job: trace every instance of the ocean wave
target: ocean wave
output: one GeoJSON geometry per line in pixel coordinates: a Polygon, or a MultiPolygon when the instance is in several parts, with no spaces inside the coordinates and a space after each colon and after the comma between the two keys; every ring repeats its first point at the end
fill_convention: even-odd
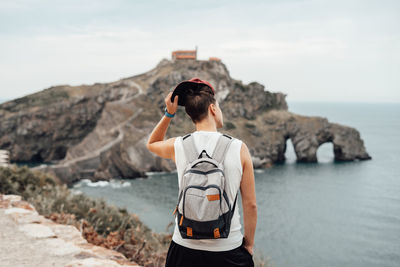
{"type": "MultiPolygon", "coordinates": [[[[145,172],[145,173],[147,176],[162,175],[166,174],[177,173],[177,170],[176,169],[172,171],[156,171],[152,172],[152,171],[145,172]]],[[[145,178],[144,176],[143,178],[145,178]]]]}
{"type": "Polygon", "coordinates": [[[82,179],[82,180],[75,184],[74,185],[73,187],[75,188],[79,188],[83,186],[94,187],[106,187],[108,186],[112,188],[120,188],[127,187],[131,186],[131,182],[125,181],[118,179],[112,179],[109,181],[100,181],[92,182],[91,180],[87,179],[82,179]]]}
{"type": "Polygon", "coordinates": [[[108,184],[113,188],[118,188],[129,187],[131,186],[131,182],[121,180],[111,179],[110,183],[108,184]]]}

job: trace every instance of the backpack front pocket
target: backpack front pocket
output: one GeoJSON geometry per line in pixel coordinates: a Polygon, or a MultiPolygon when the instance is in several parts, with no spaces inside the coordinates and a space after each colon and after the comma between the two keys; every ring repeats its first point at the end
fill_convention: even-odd
{"type": "Polygon", "coordinates": [[[184,192],[183,201],[183,216],[191,220],[198,221],[210,221],[217,220],[222,213],[221,208],[221,204],[222,198],[220,189],[215,185],[209,185],[205,187],[199,186],[188,186],[184,192]]]}

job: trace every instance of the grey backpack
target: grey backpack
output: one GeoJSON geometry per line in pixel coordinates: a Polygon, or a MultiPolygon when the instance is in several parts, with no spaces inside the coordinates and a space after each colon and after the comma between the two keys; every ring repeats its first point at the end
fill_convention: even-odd
{"type": "Polygon", "coordinates": [[[227,238],[230,232],[231,220],[233,216],[237,198],[237,192],[232,206],[226,190],[228,188],[229,178],[225,177],[224,168],[224,159],[230,145],[234,138],[228,135],[224,134],[219,137],[214,151],[211,158],[204,149],[198,156],[192,134],[188,134],[183,137],[183,145],[186,158],[188,163],[183,173],[181,184],[179,190],[178,202],[174,214],[177,214],[178,224],[179,230],[182,238],[193,239],[204,239],[227,238]]]}

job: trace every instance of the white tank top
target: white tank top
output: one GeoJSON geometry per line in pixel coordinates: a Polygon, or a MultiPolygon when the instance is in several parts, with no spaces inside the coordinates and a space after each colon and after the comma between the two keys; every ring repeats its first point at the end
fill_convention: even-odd
{"type": "MultiPolygon", "coordinates": [[[[189,248],[210,251],[225,251],[234,249],[240,246],[242,242],[243,235],[241,231],[241,227],[239,209],[239,203],[236,203],[235,210],[232,219],[230,231],[228,238],[212,239],[183,239],[180,234],[177,223],[177,218],[175,221],[175,226],[172,238],[173,241],[178,244],[189,248]]],[[[239,189],[243,171],[242,168],[240,156],[242,141],[239,139],[234,138],[229,147],[224,161],[225,169],[225,176],[229,181],[227,190],[229,190],[231,196],[235,196],[239,189]]],[[[223,134],[219,132],[209,131],[196,131],[192,133],[195,145],[199,154],[204,148],[208,155],[212,155],[218,139],[223,134]]],[[[178,136],[175,140],[174,146],[175,150],[175,158],[177,170],[179,187],[180,185],[184,169],[188,162],[186,161],[182,142],[182,136],[178,136]]],[[[239,197],[236,201],[239,202],[239,197]]]]}

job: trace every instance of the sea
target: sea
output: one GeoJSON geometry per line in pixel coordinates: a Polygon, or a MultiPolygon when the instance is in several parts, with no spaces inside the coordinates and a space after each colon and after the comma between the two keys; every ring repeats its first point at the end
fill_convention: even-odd
{"type": "MultiPolygon", "coordinates": [[[[303,115],[324,117],[333,122],[356,128],[360,133],[366,148],[372,159],[367,161],[335,162],[331,142],[321,145],[317,153],[318,163],[297,163],[291,140],[287,140],[286,162],[267,169],[255,169],[256,194],[258,209],[258,219],[255,240],[255,253],[265,261],[268,267],[293,267],[297,266],[314,267],[340,266],[356,267],[377,266],[400,267],[400,103],[375,103],[289,102],[289,111],[303,115]]],[[[171,173],[148,173],[149,178],[127,179],[113,179],[109,182],[104,181],[94,182],[83,180],[73,185],[73,193],[83,193],[96,198],[102,198],[112,205],[127,208],[130,212],[138,214],[142,221],[155,231],[173,233],[173,219],[172,212],[176,204],[178,191],[176,171],[171,173]]]]}

